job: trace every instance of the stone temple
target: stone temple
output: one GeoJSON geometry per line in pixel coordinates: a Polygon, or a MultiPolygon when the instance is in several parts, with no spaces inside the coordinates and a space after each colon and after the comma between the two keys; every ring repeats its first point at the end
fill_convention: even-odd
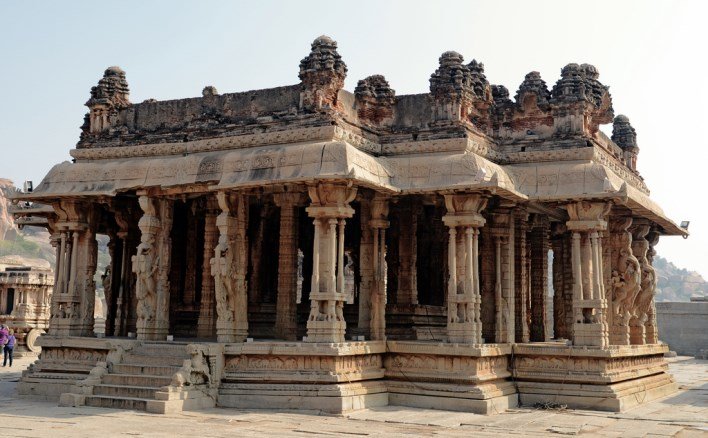
{"type": "Polygon", "coordinates": [[[628,117],[615,115],[610,94],[593,65],[568,63],[552,88],[535,71],[526,75],[512,100],[506,87],[489,84],[483,64],[452,51],[442,53],[428,93],[398,96],[382,75],[360,79],[353,93],[343,89],[347,68],[332,38],[317,37],[299,67],[299,82],[294,85],[225,95],[208,85],[199,98],[131,103],[125,71],[111,66],[90,93],[82,133],[71,162],[58,163],[35,189],[16,198],[33,204],[15,213],[47,224],[56,253],[57,263],[49,332],[37,341],[44,350],[19,383],[20,394],[76,405],[124,407],[159,413],[208,407],[317,409],[334,413],[375,406],[398,405],[493,413],[522,404],[563,404],[571,407],[616,411],[671,393],[676,387],[662,355],[669,349],[656,338],[654,248],[661,235],[687,235],[652,200],[637,167],[638,144],[628,117]],[[94,308],[98,234],[109,236],[110,265],[103,277],[107,311],[105,339],[94,336],[94,308]],[[610,139],[598,127],[614,123],[610,139]]]}

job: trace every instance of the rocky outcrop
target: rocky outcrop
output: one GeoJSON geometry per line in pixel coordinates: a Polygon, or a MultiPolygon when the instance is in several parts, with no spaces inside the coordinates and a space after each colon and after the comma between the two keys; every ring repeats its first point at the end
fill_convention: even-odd
{"type": "Polygon", "coordinates": [[[661,257],[657,256],[654,261],[653,264],[658,279],[656,301],[689,301],[692,296],[704,296],[708,295],[708,283],[699,273],[676,267],[674,264],[661,257]]]}
{"type": "Polygon", "coordinates": [[[9,196],[16,191],[15,187],[12,181],[0,177],[0,240],[4,240],[13,236],[8,236],[17,230],[9,210],[10,203],[9,196]]]}

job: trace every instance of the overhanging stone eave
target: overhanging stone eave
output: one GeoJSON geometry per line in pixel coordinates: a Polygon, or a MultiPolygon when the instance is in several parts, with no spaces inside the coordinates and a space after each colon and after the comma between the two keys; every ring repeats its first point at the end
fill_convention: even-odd
{"type": "Polygon", "coordinates": [[[495,195],[505,199],[517,202],[525,202],[529,200],[528,196],[515,190],[499,186],[493,183],[488,182],[479,184],[460,184],[444,185],[420,187],[401,189],[401,194],[405,195],[439,193],[440,194],[465,193],[480,193],[491,196],[495,195]]]}
{"type": "Polygon", "coordinates": [[[313,177],[285,178],[266,181],[252,181],[238,182],[226,184],[216,184],[208,186],[210,191],[224,191],[242,189],[249,189],[272,185],[313,185],[319,182],[339,182],[372,189],[376,191],[392,194],[401,193],[401,190],[393,186],[357,177],[356,175],[351,175],[343,174],[341,175],[321,175],[313,177]]]}
{"type": "Polygon", "coordinates": [[[646,195],[633,187],[625,185],[626,195],[624,205],[628,207],[633,213],[639,216],[644,217],[655,223],[661,227],[664,235],[673,236],[679,236],[688,237],[688,231],[682,228],[666,216],[662,209],[646,195]]]}

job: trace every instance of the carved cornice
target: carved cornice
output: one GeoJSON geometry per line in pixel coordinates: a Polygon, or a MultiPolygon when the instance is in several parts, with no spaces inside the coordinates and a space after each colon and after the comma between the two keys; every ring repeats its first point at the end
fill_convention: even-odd
{"type": "Polygon", "coordinates": [[[618,175],[618,176],[643,193],[649,195],[650,193],[648,188],[642,179],[624,165],[621,161],[614,157],[608,152],[600,147],[594,147],[593,161],[603,165],[611,170],[618,175]]]}
{"type": "Polygon", "coordinates": [[[296,143],[311,141],[328,141],[335,138],[336,126],[325,126],[323,127],[312,127],[269,132],[208,139],[176,143],[164,143],[143,145],[82,149],[72,149],[69,155],[78,160],[120,159],[125,158],[158,156],[181,155],[235,149],[243,149],[257,146],[296,143]]]}

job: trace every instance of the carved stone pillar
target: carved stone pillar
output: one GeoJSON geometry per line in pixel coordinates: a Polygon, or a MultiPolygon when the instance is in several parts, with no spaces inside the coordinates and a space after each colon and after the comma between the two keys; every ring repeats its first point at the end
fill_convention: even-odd
{"type": "Polygon", "coordinates": [[[121,259],[120,272],[114,273],[114,277],[119,280],[117,292],[115,313],[112,334],[115,336],[123,336],[126,332],[126,321],[127,313],[125,308],[126,304],[126,296],[129,285],[128,276],[129,278],[129,264],[130,258],[128,244],[128,231],[118,231],[117,236],[121,241],[121,259]]]}
{"type": "Polygon", "coordinates": [[[414,304],[418,304],[417,277],[417,219],[418,207],[412,199],[405,199],[398,203],[400,208],[399,217],[399,235],[398,244],[399,248],[398,252],[399,256],[398,277],[397,304],[401,305],[414,304]]]}
{"type": "Polygon", "coordinates": [[[495,240],[495,263],[496,269],[495,292],[495,343],[515,343],[515,297],[514,240],[515,231],[511,211],[505,207],[495,210],[492,216],[492,234],[495,240]]]}
{"type": "MultiPolygon", "coordinates": [[[[515,236],[515,256],[514,260],[515,270],[515,289],[516,295],[515,304],[516,308],[515,317],[515,339],[521,342],[529,342],[530,338],[530,326],[532,314],[531,302],[530,263],[529,246],[527,241],[527,237],[529,226],[529,214],[527,210],[521,207],[514,210],[515,236]]],[[[545,309],[545,305],[541,308],[545,309]]]]}
{"type": "Polygon", "coordinates": [[[104,324],[105,324],[104,332],[107,336],[113,333],[113,327],[115,307],[111,304],[115,301],[115,294],[118,290],[120,262],[120,258],[122,254],[121,241],[114,230],[110,230],[108,234],[109,236],[109,241],[107,245],[110,261],[105,271],[101,274],[101,278],[104,294],[104,299],[106,304],[103,310],[105,314],[104,324]]]}
{"type": "Polygon", "coordinates": [[[307,325],[307,342],[343,343],[346,325],[343,314],[343,306],[347,298],[346,291],[338,288],[338,271],[343,273],[343,244],[345,219],[353,216],[354,210],[348,205],[356,197],[356,188],[330,183],[322,183],[308,188],[311,204],[307,209],[308,215],[314,219],[315,232],[313,246],[313,265],[312,282],[310,295],[311,309],[307,325]]]}
{"type": "Polygon", "coordinates": [[[216,224],[216,219],[218,206],[217,201],[213,198],[207,199],[206,208],[204,215],[205,219],[202,273],[201,295],[200,310],[198,322],[198,336],[201,338],[209,338],[214,336],[216,319],[215,310],[215,299],[214,278],[211,274],[211,259],[214,254],[214,252],[219,233],[216,224]]]}
{"type": "Polygon", "coordinates": [[[273,195],[275,203],[280,209],[280,220],[278,266],[278,283],[275,332],[279,338],[287,340],[297,340],[297,286],[298,264],[298,221],[297,208],[302,202],[302,197],[300,193],[289,191],[273,195]]]}
{"type": "Polygon", "coordinates": [[[447,213],[443,218],[445,225],[449,227],[448,260],[448,298],[447,332],[449,342],[478,344],[482,343],[481,300],[479,277],[479,228],[485,225],[486,220],[479,213],[486,207],[487,199],[478,194],[467,194],[465,195],[445,195],[445,202],[447,213]]]}
{"type": "Polygon", "coordinates": [[[651,270],[647,270],[642,282],[643,286],[646,285],[651,294],[651,302],[647,308],[645,324],[645,338],[647,344],[655,344],[659,343],[656,316],[655,300],[656,292],[656,284],[658,280],[653,265],[654,258],[656,254],[655,247],[658,243],[660,235],[654,228],[646,236],[649,246],[647,257],[648,263],[651,270]],[[653,275],[650,280],[649,275],[653,275]]]}
{"type": "Polygon", "coordinates": [[[95,214],[90,205],[82,204],[75,201],[64,201],[59,205],[55,205],[55,210],[59,218],[56,228],[59,235],[54,238],[58,239],[59,255],[57,266],[58,285],[54,293],[53,310],[52,316],[53,332],[58,335],[77,336],[93,336],[93,321],[95,297],[95,283],[93,278],[95,273],[97,262],[97,243],[95,237],[95,214]]]}
{"type": "Polygon", "coordinates": [[[372,197],[365,192],[360,192],[358,196],[360,207],[360,231],[361,229],[359,248],[359,302],[358,325],[359,332],[369,339],[371,335],[370,331],[371,317],[371,298],[374,279],[374,231],[370,223],[371,219],[372,197]]]}
{"type": "Polygon", "coordinates": [[[55,266],[54,291],[52,295],[50,313],[50,322],[48,332],[53,335],[56,334],[57,326],[55,319],[59,319],[61,314],[61,304],[59,300],[60,294],[64,289],[60,285],[60,277],[63,269],[64,257],[64,251],[62,243],[65,237],[63,232],[54,229],[50,238],[50,243],[53,248],[55,248],[55,266]]]}
{"type": "Polygon", "coordinates": [[[160,261],[160,249],[157,244],[157,239],[161,229],[160,219],[159,219],[155,200],[144,194],[139,197],[139,203],[143,213],[138,223],[141,233],[141,242],[136,255],[132,257],[132,266],[137,278],[136,288],[137,308],[137,338],[145,340],[157,340],[155,332],[155,322],[157,310],[157,289],[160,261]]]}
{"type": "Polygon", "coordinates": [[[572,312],[573,297],[572,292],[572,272],[570,268],[570,237],[567,231],[567,226],[563,223],[554,223],[551,229],[552,233],[551,244],[553,252],[553,287],[554,291],[553,304],[553,331],[556,339],[572,339],[572,334],[573,317],[572,312]]]}
{"type": "MultiPolygon", "coordinates": [[[[633,238],[632,243],[632,251],[634,255],[638,260],[641,276],[639,292],[634,302],[631,321],[630,319],[630,340],[631,344],[643,344],[647,343],[646,334],[646,326],[653,312],[652,309],[656,283],[656,274],[648,259],[648,255],[650,248],[650,243],[647,237],[650,231],[650,225],[647,223],[636,223],[631,229],[633,238]]],[[[651,239],[656,239],[653,235],[651,239]]],[[[654,334],[652,338],[657,337],[654,334]]]]}
{"type": "Polygon", "coordinates": [[[248,302],[254,304],[258,304],[262,302],[262,284],[263,280],[261,277],[262,272],[261,265],[263,261],[264,247],[267,220],[271,212],[271,204],[264,202],[261,197],[260,210],[260,217],[258,223],[258,227],[256,232],[255,241],[251,242],[250,261],[252,267],[248,284],[248,302]]]}
{"type": "Polygon", "coordinates": [[[182,310],[195,310],[196,304],[197,270],[202,268],[197,264],[197,251],[198,221],[196,211],[198,203],[195,201],[188,202],[186,237],[185,268],[182,301],[182,310]]]}
{"type": "Polygon", "coordinates": [[[608,324],[606,316],[607,302],[603,280],[602,247],[599,231],[604,231],[607,227],[606,217],[612,204],[600,202],[578,202],[566,206],[570,219],[566,224],[572,235],[571,251],[573,271],[573,312],[574,316],[573,337],[573,345],[605,347],[609,346],[608,324]]]}
{"type": "Polygon", "coordinates": [[[216,309],[216,330],[218,342],[242,342],[246,339],[248,332],[248,290],[246,277],[248,268],[248,240],[247,236],[248,214],[248,200],[246,195],[217,192],[217,199],[221,212],[216,219],[216,225],[219,230],[219,239],[214,251],[214,256],[210,261],[212,274],[214,278],[216,309]]]}
{"type": "Polygon", "coordinates": [[[172,246],[171,237],[173,218],[173,201],[166,199],[157,199],[156,202],[160,225],[159,233],[157,235],[157,252],[158,256],[157,261],[157,282],[155,316],[155,327],[152,335],[154,339],[165,340],[169,331],[170,323],[169,319],[170,311],[170,295],[171,289],[169,280],[171,265],[172,246]]]}
{"type": "Polygon", "coordinates": [[[389,200],[384,195],[377,194],[372,201],[370,226],[373,233],[373,245],[371,262],[373,266],[373,281],[371,290],[370,309],[371,318],[369,327],[370,335],[372,340],[385,340],[385,312],[387,300],[387,278],[386,255],[386,229],[390,226],[387,219],[389,210],[389,200]]]}
{"type": "Polygon", "coordinates": [[[530,244],[531,250],[531,336],[530,340],[536,342],[550,340],[546,337],[547,327],[546,307],[548,288],[548,266],[549,234],[550,228],[547,216],[536,215],[531,234],[531,240],[530,244]]]}
{"type": "Polygon", "coordinates": [[[609,282],[608,300],[610,304],[608,318],[610,326],[610,345],[630,345],[630,333],[629,324],[633,314],[635,300],[640,291],[641,273],[639,262],[632,252],[632,236],[628,229],[632,223],[632,217],[612,217],[609,225],[611,252],[611,274],[609,282]]]}

